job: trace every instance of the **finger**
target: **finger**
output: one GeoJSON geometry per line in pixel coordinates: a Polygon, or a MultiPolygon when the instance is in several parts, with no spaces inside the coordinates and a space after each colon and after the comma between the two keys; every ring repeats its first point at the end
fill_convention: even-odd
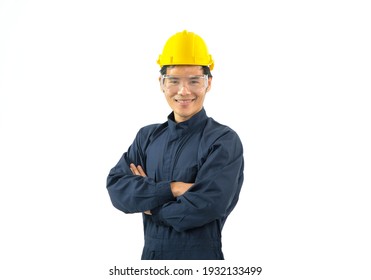
{"type": "Polygon", "coordinates": [[[136,166],[132,163],[130,165],[131,172],[132,170],[133,175],[139,175],[139,172],[136,166]]]}
{"type": "Polygon", "coordinates": [[[138,164],[137,169],[138,171],[141,176],[146,177],[146,174],[142,167],[139,165],[138,164]]]}
{"type": "Polygon", "coordinates": [[[152,215],[151,210],[147,210],[143,212],[144,214],[148,215],[152,215]]]}

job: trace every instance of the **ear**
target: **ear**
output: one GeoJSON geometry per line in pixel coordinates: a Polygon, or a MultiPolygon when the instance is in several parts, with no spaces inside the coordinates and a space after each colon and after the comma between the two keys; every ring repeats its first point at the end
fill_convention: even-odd
{"type": "Polygon", "coordinates": [[[161,81],[161,76],[158,78],[160,86],[160,90],[164,93],[165,93],[165,91],[162,86],[161,81]]]}
{"type": "Polygon", "coordinates": [[[206,92],[210,91],[212,82],[212,78],[210,76],[208,79],[208,85],[206,89],[206,92]]]}

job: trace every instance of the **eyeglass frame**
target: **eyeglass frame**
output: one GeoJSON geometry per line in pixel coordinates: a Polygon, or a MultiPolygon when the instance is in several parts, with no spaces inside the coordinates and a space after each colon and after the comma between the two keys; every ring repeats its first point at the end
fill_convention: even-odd
{"type": "MultiPolygon", "coordinates": [[[[209,75],[205,74],[199,75],[170,75],[165,74],[161,75],[161,87],[164,89],[169,90],[171,90],[164,85],[164,80],[167,78],[184,78],[186,77],[190,79],[195,78],[203,78],[204,80],[204,85],[202,88],[204,88],[206,89],[208,85],[208,81],[209,75]]],[[[178,85],[178,92],[180,89],[180,85],[178,85]]],[[[188,85],[187,84],[187,89],[189,89],[188,85]]],[[[183,83],[182,86],[183,87],[184,87],[183,83]]],[[[200,88],[201,90],[201,86],[200,88]]]]}

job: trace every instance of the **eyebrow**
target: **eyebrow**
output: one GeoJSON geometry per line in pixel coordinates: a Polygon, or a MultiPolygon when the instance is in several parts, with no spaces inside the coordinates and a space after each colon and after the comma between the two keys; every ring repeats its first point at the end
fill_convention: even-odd
{"type": "Polygon", "coordinates": [[[202,78],[206,75],[202,75],[202,74],[200,75],[164,75],[165,77],[172,78],[202,78]]]}

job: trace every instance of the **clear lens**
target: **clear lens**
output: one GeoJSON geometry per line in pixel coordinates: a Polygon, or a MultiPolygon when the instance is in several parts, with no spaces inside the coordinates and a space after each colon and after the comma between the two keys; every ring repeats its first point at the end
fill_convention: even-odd
{"type": "Polygon", "coordinates": [[[162,79],[161,80],[163,88],[171,92],[178,92],[184,87],[186,87],[189,91],[197,93],[203,91],[207,86],[208,79],[208,75],[200,75],[188,76],[166,75],[162,75],[162,79]]]}

